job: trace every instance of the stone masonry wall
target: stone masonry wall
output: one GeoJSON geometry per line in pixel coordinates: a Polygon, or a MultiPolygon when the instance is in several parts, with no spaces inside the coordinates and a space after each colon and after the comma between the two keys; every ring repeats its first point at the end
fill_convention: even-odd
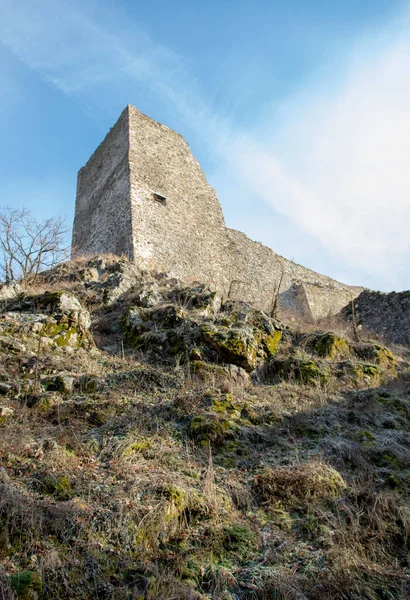
{"type": "MultiPolygon", "coordinates": [[[[399,344],[410,344],[410,291],[385,293],[365,290],[356,299],[354,303],[355,309],[355,317],[357,324],[379,335],[383,341],[399,344]]],[[[341,312],[342,316],[349,319],[353,318],[351,304],[348,304],[341,312]]]]}
{"type": "Polygon", "coordinates": [[[127,115],[124,111],[120,118],[83,168],[78,172],[76,202],[72,244],[73,254],[80,254],[87,255],[111,252],[118,255],[125,254],[132,259],[132,240],[130,194],[129,161],[128,155],[129,143],[129,131],[127,115]]]}
{"type": "Polygon", "coordinates": [[[243,299],[260,308],[268,310],[272,303],[273,294],[282,278],[279,295],[281,308],[292,309],[303,313],[306,318],[314,320],[327,315],[337,313],[350,300],[358,295],[364,289],[342,284],[326,276],[321,275],[274,253],[271,249],[260,243],[252,241],[244,233],[231,229],[227,229],[230,242],[227,270],[229,280],[233,281],[230,295],[238,299],[243,299]]]}
{"type": "Polygon", "coordinates": [[[224,287],[224,263],[227,245],[226,230],[222,210],[214,190],[208,183],[197,161],[193,156],[188,145],[180,135],[165,126],[151,119],[129,106],[131,203],[132,207],[134,253],[136,262],[166,271],[173,277],[210,282],[215,288],[224,287]],[[162,202],[156,199],[154,191],[166,196],[166,201],[162,202]]]}
{"type": "Polygon", "coordinates": [[[73,252],[77,254],[91,254],[109,252],[128,255],[140,268],[167,272],[169,276],[188,281],[201,281],[209,284],[225,297],[247,301],[259,308],[269,310],[281,277],[280,306],[302,312],[310,319],[335,314],[363,289],[344,285],[275,254],[271,249],[246,237],[243,233],[226,228],[221,207],[214,190],[208,183],[200,166],[182,137],[167,127],[149,118],[133,107],[128,105],[116,124],[79,174],[73,237],[73,252]]]}

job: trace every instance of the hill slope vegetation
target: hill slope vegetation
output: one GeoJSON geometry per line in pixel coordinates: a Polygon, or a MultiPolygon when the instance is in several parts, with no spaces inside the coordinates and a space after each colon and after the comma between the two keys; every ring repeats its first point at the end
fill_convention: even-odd
{"type": "Polygon", "coordinates": [[[200,282],[188,287],[160,275],[141,273],[124,260],[103,256],[64,264],[42,275],[35,288],[13,290],[3,302],[0,317],[0,591],[1,599],[129,599],[302,600],[345,599],[390,600],[410,597],[409,545],[410,517],[408,494],[410,479],[410,370],[406,349],[391,350],[372,340],[353,341],[332,331],[309,331],[292,328],[245,304],[219,298],[200,282]]]}

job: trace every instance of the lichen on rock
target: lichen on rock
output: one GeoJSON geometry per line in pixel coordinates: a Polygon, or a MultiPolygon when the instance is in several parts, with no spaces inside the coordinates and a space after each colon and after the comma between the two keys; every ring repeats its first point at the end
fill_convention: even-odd
{"type": "Polygon", "coordinates": [[[255,369],[257,362],[257,356],[259,344],[257,339],[253,334],[252,330],[245,328],[231,328],[207,324],[201,327],[202,338],[205,344],[215,352],[222,362],[235,364],[242,367],[247,371],[251,371],[255,369]]]}
{"type": "Polygon", "coordinates": [[[350,356],[350,350],[349,343],[344,339],[331,332],[319,332],[306,336],[306,346],[309,348],[320,357],[332,360],[338,357],[346,357],[350,356]]]}
{"type": "Polygon", "coordinates": [[[38,295],[25,295],[8,301],[2,316],[2,328],[21,332],[23,336],[31,336],[50,339],[53,344],[60,347],[88,347],[93,344],[89,331],[91,324],[91,317],[89,311],[84,308],[73,293],[65,291],[56,292],[48,292],[38,295]]]}

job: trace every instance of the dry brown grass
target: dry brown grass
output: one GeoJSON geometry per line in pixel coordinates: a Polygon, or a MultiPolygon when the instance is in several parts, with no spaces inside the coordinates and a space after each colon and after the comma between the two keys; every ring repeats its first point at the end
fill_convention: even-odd
{"type": "MultiPolygon", "coordinates": [[[[307,319],[302,315],[294,311],[287,309],[280,310],[280,319],[287,325],[303,333],[312,333],[319,330],[331,332],[338,336],[346,339],[351,342],[356,341],[352,323],[348,322],[339,315],[330,315],[315,321],[307,319]]],[[[378,341],[382,343],[388,343],[382,337],[369,330],[359,326],[358,331],[360,339],[378,341]]]]}
{"type": "Polygon", "coordinates": [[[265,501],[279,499],[297,503],[301,502],[307,503],[313,500],[327,500],[340,496],[347,487],[343,478],[334,468],[321,462],[313,460],[302,464],[292,468],[285,467],[267,468],[255,478],[255,489],[265,501]]]}
{"type": "MultiPolygon", "coordinates": [[[[189,365],[167,366],[149,363],[145,357],[125,346],[114,352],[38,348],[26,340],[26,349],[12,355],[0,351],[0,380],[15,379],[13,392],[1,397],[0,404],[14,411],[7,424],[0,425],[0,523],[7,542],[0,536],[0,561],[8,575],[30,569],[41,574],[44,596],[57,599],[88,598],[171,600],[262,600],[270,598],[300,600],[403,600],[408,580],[409,523],[408,492],[410,378],[407,373],[382,388],[360,391],[336,378],[328,384],[306,385],[295,379],[268,386],[256,381],[245,387],[211,377],[205,381],[193,377],[189,365]],[[73,375],[76,382],[72,393],[58,394],[50,406],[30,400],[30,392],[19,393],[22,382],[33,380],[35,371],[48,375],[62,372],[73,375]],[[194,438],[191,426],[195,416],[222,424],[218,441],[194,438]],[[58,483],[62,476],[70,483],[65,490],[58,483]]],[[[103,311],[93,311],[94,324],[101,317],[101,340],[114,340],[115,333],[112,328],[125,306],[119,304],[105,323],[103,311]]],[[[280,352],[308,357],[309,348],[294,348],[294,336],[284,340],[280,352]]],[[[12,597],[6,578],[0,576],[0,599],[12,597]]]]}

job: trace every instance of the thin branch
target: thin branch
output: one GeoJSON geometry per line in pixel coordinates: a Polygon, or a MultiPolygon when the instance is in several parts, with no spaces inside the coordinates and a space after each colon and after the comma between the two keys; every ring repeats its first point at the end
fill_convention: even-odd
{"type": "Polygon", "coordinates": [[[48,218],[42,221],[38,221],[27,208],[13,209],[7,207],[0,210],[0,273],[7,282],[23,279],[33,282],[42,269],[51,267],[67,257],[67,250],[68,246],[64,244],[64,239],[67,233],[63,219],[59,217],[48,218]]]}

